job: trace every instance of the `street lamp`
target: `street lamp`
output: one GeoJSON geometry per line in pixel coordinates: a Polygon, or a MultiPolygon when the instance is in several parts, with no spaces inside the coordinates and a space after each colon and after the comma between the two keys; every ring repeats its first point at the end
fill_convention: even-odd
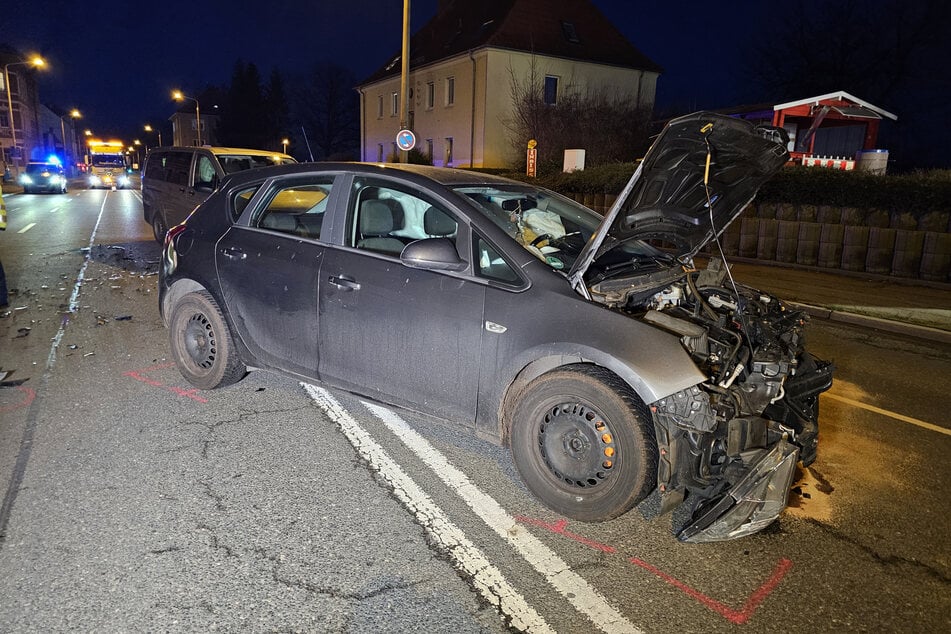
{"type": "Polygon", "coordinates": [[[283,153],[286,154],[287,152],[287,147],[289,143],[289,139],[288,138],[284,138],[282,139],[283,153]]]}
{"type": "MultiPolygon", "coordinates": [[[[60,116],[61,124],[61,128],[63,149],[64,155],[63,160],[68,164],[63,167],[68,169],[67,174],[71,174],[73,166],[71,161],[69,160],[67,150],[64,117],[60,116]]],[[[69,113],[69,116],[75,120],[82,116],[78,109],[73,108],[69,113]]],[[[75,122],[73,122],[72,127],[74,131],[74,141],[75,139],[75,122]]],[[[75,155],[75,143],[72,153],[75,155]]]]}
{"type": "Polygon", "coordinates": [[[46,63],[42,57],[35,55],[30,60],[17,62],[8,63],[4,65],[4,81],[6,89],[12,141],[12,146],[11,151],[13,155],[14,166],[17,167],[17,145],[14,121],[14,115],[12,101],[12,95],[9,76],[9,68],[13,66],[22,65],[31,65],[37,68],[45,67],[46,63]]]}
{"type": "MultiPolygon", "coordinates": [[[[161,147],[162,145],[161,132],[157,130],[153,130],[152,126],[149,124],[144,125],[144,131],[151,133],[154,131],[157,135],[158,141],[158,146],[161,147]]],[[[148,148],[146,145],[146,151],[148,148]]]]}
{"type": "Polygon", "coordinates": [[[202,146],[201,127],[199,105],[198,99],[185,95],[179,90],[174,90],[172,93],[172,98],[176,101],[182,101],[187,99],[195,102],[196,123],[198,136],[198,146],[202,146]]]}

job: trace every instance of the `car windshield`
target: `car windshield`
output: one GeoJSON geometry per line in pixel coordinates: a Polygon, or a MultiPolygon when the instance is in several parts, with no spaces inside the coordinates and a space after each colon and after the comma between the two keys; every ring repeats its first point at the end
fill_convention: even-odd
{"type": "MultiPolygon", "coordinates": [[[[553,268],[567,273],[592,235],[597,231],[602,219],[600,215],[578,203],[551,191],[527,185],[487,185],[459,185],[452,189],[474,201],[484,215],[530,252],[553,268]]],[[[592,268],[602,277],[608,277],[615,270],[643,260],[669,260],[668,256],[641,241],[633,240],[619,245],[597,259],[592,268]]]]}
{"type": "Polygon", "coordinates": [[[104,155],[93,155],[92,160],[92,165],[98,167],[124,167],[124,158],[120,156],[104,155]]]}
{"type": "Polygon", "coordinates": [[[294,159],[277,155],[231,154],[217,156],[226,174],[229,174],[250,169],[270,166],[297,163],[294,159]]]}
{"type": "Polygon", "coordinates": [[[26,172],[32,174],[40,173],[46,171],[52,171],[54,172],[58,170],[58,167],[52,164],[40,163],[31,163],[26,166],[26,172]]]}

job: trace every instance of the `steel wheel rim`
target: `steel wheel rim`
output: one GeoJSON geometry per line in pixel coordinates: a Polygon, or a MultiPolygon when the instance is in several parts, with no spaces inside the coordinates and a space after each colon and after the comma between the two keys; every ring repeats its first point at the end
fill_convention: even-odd
{"type": "Polygon", "coordinates": [[[589,489],[606,481],[617,468],[618,452],[617,440],[606,420],[596,410],[579,403],[560,403],[547,410],[538,428],[537,440],[540,457],[551,474],[561,486],[573,489],[589,489]]]}
{"type": "Polygon", "coordinates": [[[201,313],[195,313],[189,319],[185,326],[183,334],[183,345],[190,360],[197,366],[207,370],[213,368],[217,355],[217,340],[212,325],[206,316],[201,313]]]}

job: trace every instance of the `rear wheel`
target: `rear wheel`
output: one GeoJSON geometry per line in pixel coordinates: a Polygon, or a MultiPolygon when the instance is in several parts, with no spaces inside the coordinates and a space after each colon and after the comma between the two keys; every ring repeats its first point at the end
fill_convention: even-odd
{"type": "Polygon", "coordinates": [[[630,388],[613,374],[595,366],[574,366],[548,373],[534,380],[520,395],[515,408],[511,437],[511,448],[515,464],[528,489],[548,507],[570,518],[585,521],[603,521],[622,515],[647,496],[656,485],[657,452],[650,415],[645,405],[630,388]]]}
{"type": "Polygon", "coordinates": [[[193,385],[201,389],[214,389],[232,384],[243,378],[247,370],[237,357],[231,333],[218,306],[212,297],[204,290],[185,295],[173,308],[169,322],[170,344],[173,357],[182,375],[193,385]]]}

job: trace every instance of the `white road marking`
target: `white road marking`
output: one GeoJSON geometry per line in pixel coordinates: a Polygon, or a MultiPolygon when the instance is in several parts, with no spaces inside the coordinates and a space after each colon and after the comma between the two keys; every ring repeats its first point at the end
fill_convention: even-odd
{"type": "Polygon", "coordinates": [[[636,633],[640,631],[579,575],[557,554],[516,521],[497,501],[474,485],[469,478],[394,412],[384,407],[364,402],[365,406],[375,415],[448,486],[498,535],[505,540],[563,596],[578,610],[604,632],[625,632],[636,633]]]}
{"type": "Polygon", "coordinates": [[[17,234],[22,234],[26,232],[36,225],[36,223],[30,223],[17,232],[19,233],[17,234]]]}
{"type": "Polygon", "coordinates": [[[947,435],[951,435],[951,429],[945,428],[917,419],[883,409],[855,400],[829,392],[824,392],[823,395],[841,402],[904,422],[932,431],[947,435]]]}
{"type": "Polygon", "coordinates": [[[393,488],[394,494],[414,515],[419,523],[463,571],[470,576],[481,595],[511,620],[511,625],[521,630],[533,632],[554,632],[548,624],[507,581],[503,575],[415,482],[325,389],[302,383],[303,387],[322,410],[337,423],[357,451],[393,488]]]}

